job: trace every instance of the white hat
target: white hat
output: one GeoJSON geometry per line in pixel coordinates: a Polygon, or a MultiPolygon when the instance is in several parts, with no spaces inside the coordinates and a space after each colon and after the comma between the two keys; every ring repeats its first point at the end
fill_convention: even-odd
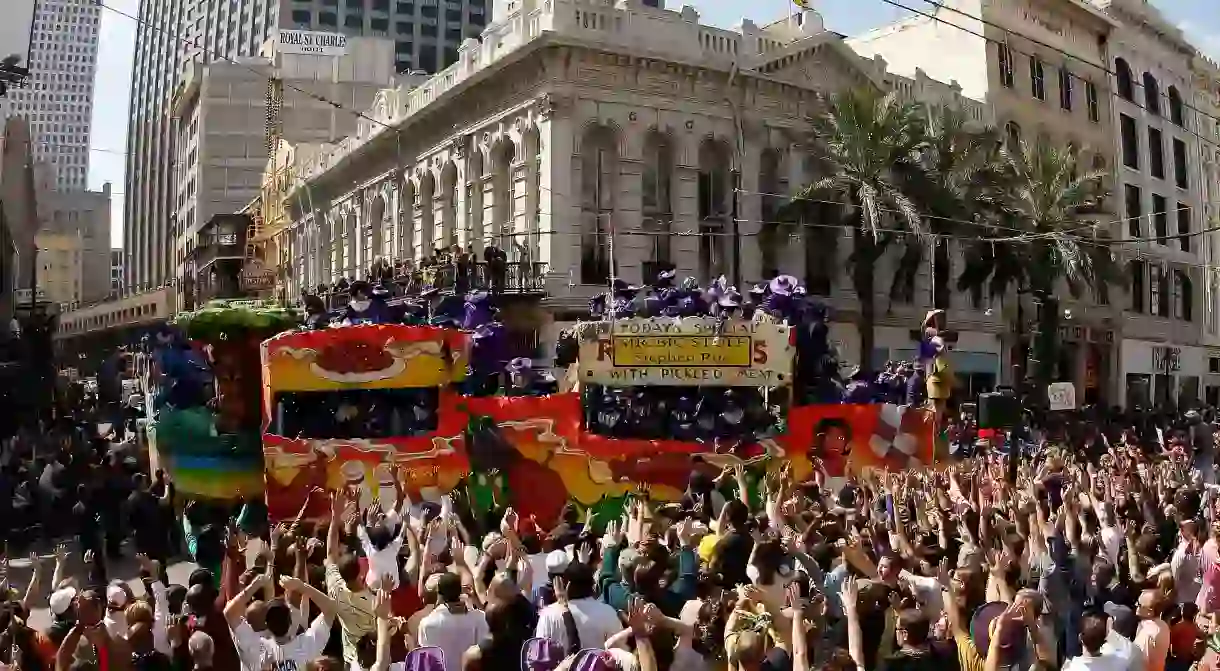
{"type": "Polygon", "coordinates": [[[566,552],[562,550],[555,550],[546,555],[545,563],[547,572],[551,574],[561,573],[565,571],[569,564],[569,558],[566,552]]]}
{"type": "Polygon", "coordinates": [[[73,587],[65,587],[53,592],[49,598],[49,608],[54,615],[61,616],[65,614],[71,606],[77,594],[77,590],[73,587]]]}
{"type": "Polygon", "coordinates": [[[127,604],[127,593],[121,586],[112,584],[107,588],[106,592],[107,602],[111,605],[118,608],[124,608],[127,604]]]}

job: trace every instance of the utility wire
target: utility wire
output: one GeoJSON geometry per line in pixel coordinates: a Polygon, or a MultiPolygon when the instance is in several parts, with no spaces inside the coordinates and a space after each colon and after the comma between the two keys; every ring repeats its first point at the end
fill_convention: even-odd
{"type": "MultiPolygon", "coordinates": [[[[353,109],[323,96],[267,75],[263,72],[252,66],[223,55],[218,52],[212,52],[213,60],[221,60],[236,65],[267,79],[269,82],[276,81],[289,88],[336,109],[348,112],[356,116],[396,132],[401,132],[392,126],[374,118],[361,111],[353,109]]],[[[176,35],[162,27],[106,4],[103,0],[93,0],[95,5],[132,20],[143,26],[147,26],[169,37],[202,51],[206,57],[209,53],[207,48],[184,37],[176,35]]]]}
{"type": "MultiPolygon", "coordinates": [[[[969,19],[978,21],[983,24],[1003,31],[1008,34],[1016,36],[1102,71],[1109,76],[1119,77],[1119,72],[1109,69],[1108,64],[1099,64],[1028,35],[1011,29],[935,0],[921,0],[929,5],[955,13],[969,19]]],[[[1190,104],[1179,93],[1179,101],[1183,107],[1220,123],[1220,117],[1200,109],[1190,104]]],[[[1133,85],[1142,89],[1146,88],[1142,81],[1132,78],[1133,85]]],[[[1074,76],[1069,70],[1069,75],[1074,76]]],[[[1157,91],[1158,97],[1161,92],[1157,91]]]]}
{"type": "MultiPolygon", "coordinates": [[[[956,24],[936,15],[911,7],[896,0],[880,0],[882,2],[967,33],[1004,47],[1012,54],[1017,54],[1042,61],[1040,55],[1015,49],[1006,41],[993,38],[964,26],[956,24]]],[[[1164,118],[1159,111],[1151,110],[1145,105],[1120,95],[1107,85],[1101,85],[1097,82],[1069,70],[1065,70],[1070,77],[1090,85],[1107,94],[1114,99],[1124,101],[1159,118],[1164,118]]],[[[1220,144],[1181,124],[1179,129],[1220,150],[1220,144]]],[[[1048,47],[1098,69],[1108,75],[1115,73],[1107,68],[1077,56],[1073,56],[1060,49],[1048,47]]],[[[981,19],[931,0],[922,0],[941,8],[949,9],[971,19],[994,25],[981,19]]],[[[1045,44],[1020,32],[996,26],[1007,33],[1038,44],[1045,44]]],[[[1219,117],[1195,109],[1198,113],[1220,122],[1219,117]]],[[[1010,59],[1009,67],[1013,66],[1010,59]]],[[[1134,77],[1131,82],[1135,84],[1134,77]]],[[[1143,87],[1142,83],[1136,85],[1143,87]]]]}

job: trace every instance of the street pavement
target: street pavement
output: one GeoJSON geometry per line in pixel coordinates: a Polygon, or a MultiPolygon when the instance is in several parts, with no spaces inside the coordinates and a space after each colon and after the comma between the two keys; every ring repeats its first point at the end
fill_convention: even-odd
{"type": "MultiPolygon", "coordinates": [[[[47,606],[47,599],[54,586],[50,585],[54,566],[54,553],[44,552],[38,555],[42,568],[42,577],[43,583],[30,619],[30,625],[38,629],[45,629],[51,622],[52,618],[47,606]]],[[[143,594],[143,587],[139,579],[139,566],[129,546],[125,546],[122,558],[107,568],[111,579],[121,579],[127,582],[137,596],[143,594]]],[[[32,575],[30,556],[10,559],[8,577],[11,584],[19,593],[23,593],[32,575]]],[[[189,561],[172,561],[167,569],[170,583],[185,585],[191,572],[198,567],[189,561]]],[[[73,548],[68,557],[66,576],[85,577],[87,572],[80,553],[73,548]]]]}

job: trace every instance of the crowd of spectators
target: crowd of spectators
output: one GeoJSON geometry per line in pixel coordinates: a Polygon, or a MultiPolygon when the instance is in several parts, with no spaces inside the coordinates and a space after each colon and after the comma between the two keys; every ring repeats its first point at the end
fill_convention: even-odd
{"type": "MultiPolygon", "coordinates": [[[[545,529],[507,507],[477,513],[462,485],[438,502],[410,500],[400,487],[363,506],[347,491],[312,491],[330,502],[329,517],[267,525],[257,504],[235,511],[188,501],[183,538],[198,566],[185,585],[167,585],[164,568],[174,551],[173,489],[164,478],[113,474],[115,507],[90,505],[99,520],[115,508],[154,522],[132,539],[141,561],[143,590],[106,578],[107,543],[79,528],[92,570],[82,577],[62,574],[12,591],[0,614],[0,662],[22,669],[414,669],[418,671],[569,670],[603,671],[877,669],[1215,669],[1220,608],[1220,491],[1200,464],[1192,430],[1163,432],[1163,442],[1142,440],[1130,429],[1102,438],[1104,448],[1092,451],[1077,443],[1042,443],[1010,482],[1000,449],[938,469],[868,473],[832,488],[818,476],[800,482],[788,464],[773,464],[757,485],[744,467],[715,470],[694,460],[688,489],[679,502],[652,501],[643,489],[628,497],[621,515],[606,520],[572,507],[557,527],[545,529]],[[55,621],[44,631],[28,627],[29,608],[46,595],[55,621]]],[[[45,468],[78,469],[58,453],[45,468]]]]}

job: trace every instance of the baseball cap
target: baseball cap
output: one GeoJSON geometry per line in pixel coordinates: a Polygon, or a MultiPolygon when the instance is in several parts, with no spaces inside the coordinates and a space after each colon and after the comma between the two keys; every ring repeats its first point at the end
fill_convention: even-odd
{"type": "Polygon", "coordinates": [[[119,585],[112,584],[106,588],[106,597],[108,604],[117,608],[124,608],[127,604],[127,592],[119,585]]]}
{"type": "Polygon", "coordinates": [[[547,554],[545,561],[546,569],[549,574],[556,574],[563,573],[566,569],[570,561],[566,552],[562,550],[555,550],[547,554]]]}
{"type": "Polygon", "coordinates": [[[1112,619],[1112,629],[1120,633],[1124,632],[1133,631],[1137,628],[1139,620],[1134,612],[1130,607],[1112,602],[1107,602],[1103,607],[1103,611],[1112,619]]]}
{"type": "Polygon", "coordinates": [[[62,616],[70,609],[78,591],[73,587],[66,587],[53,592],[49,598],[49,608],[54,615],[58,616],[62,616]]]}

